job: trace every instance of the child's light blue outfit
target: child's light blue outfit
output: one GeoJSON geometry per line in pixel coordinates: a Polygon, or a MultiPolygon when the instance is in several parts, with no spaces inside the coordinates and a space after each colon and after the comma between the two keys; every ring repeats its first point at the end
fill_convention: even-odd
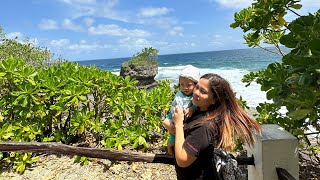
{"type": "MultiPolygon", "coordinates": [[[[178,91],[175,95],[174,100],[172,102],[171,109],[170,107],[170,112],[167,116],[167,117],[171,122],[172,120],[172,115],[174,111],[175,106],[177,105],[185,110],[188,108],[191,103],[192,95],[188,96],[183,93],[182,91],[178,91]]],[[[170,134],[170,138],[169,140],[171,144],[174,144],[175,140],[175,136],[172,134],[170,134]]],[[[192,106],[192,108],[197,108],[194,106],[192,106]]]]}

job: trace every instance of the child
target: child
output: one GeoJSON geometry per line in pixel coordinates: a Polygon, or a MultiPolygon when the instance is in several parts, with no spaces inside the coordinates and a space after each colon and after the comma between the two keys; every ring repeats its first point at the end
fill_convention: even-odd
{"type": "MultiPolygon", "coordinates": [[[[173,125],[172,118],[172,114],[176,105],[183,109],[186,117],[190,117],[195,110],[198,108],[191,104],[191,102],[193,91],[194,88],[198,82],[200,77],[200,73],[199,69],[191,65],[187,65],[180,73],[179,78],[179,83],[180,91],[177,92],[172,103],[170,110],[170,112],[165,120],[163,120],[163,125],[164,125],[166,129],[168,129],[173,125]]],[[[170,138],[167,145],[168,149],[168,154],[173,155],[173,151],[175,138],[173,134],[170,134],[170,138]]]]}

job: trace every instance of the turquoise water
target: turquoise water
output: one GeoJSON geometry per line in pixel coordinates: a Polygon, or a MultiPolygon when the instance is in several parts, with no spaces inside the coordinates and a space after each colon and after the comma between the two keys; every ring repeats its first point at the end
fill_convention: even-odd
{"type": "MultiPolygon", "coordinates": [[[[253,107],[257,106],[260,102],[266,101],[265,93],[260,91],[260,85],[253,83],[247,89],[241,81],[243,76],[251,71],[256,71],[261,70],[267,67],[267,65],[273,62],[278,62],[282,59],[280,55],[270,53],[261,49],[240,49],[238,50],[231,50],[219,51],[203,52],[179,54],[163,55],[158,56],[159,67],[157,76],[154,78],[157,80],[167,79],[171,80],[172,84],[176,84],[178,81],[178,77],[181,70],[188,64],[190,64],[200,69],[201,74],[210,73],[216,73],[227,79],[231,84],[233,88],[237,93],[237,96],[242,96],[247,102],[249,106],[253,107]]],[[[116,59],[105,59],[97,60],[79,61],[79,65],[93,65],[99,68],[113,72],[115,74],[119,74],[122,63],[130,59],[131,58],[118,58],[116,59]]]]}

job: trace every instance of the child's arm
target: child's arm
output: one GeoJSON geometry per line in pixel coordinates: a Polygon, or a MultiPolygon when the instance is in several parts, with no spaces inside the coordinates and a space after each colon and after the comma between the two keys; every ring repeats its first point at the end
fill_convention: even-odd
{"type": "Polygon", "coordinates": [[[162,123],[164,127],[168,130],[169,130],[170,126],[170,120],[167,118],[163,120],[162,123]]]}
{"type": "Polygon", "coordinates": [[[168,119],[167,117],[166,119],[162,121],[162,123],[166,129],[167,129],[169,133],[174,134],[175,134],[175,129],[173,121],[168,119]]]}

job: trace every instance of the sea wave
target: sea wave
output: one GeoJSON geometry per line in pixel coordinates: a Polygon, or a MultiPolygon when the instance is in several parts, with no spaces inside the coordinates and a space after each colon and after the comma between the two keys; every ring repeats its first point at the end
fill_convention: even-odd
{"type": "MultiPolygon", "coordinates": [[[[228,68],[213,69],[209,68],[199,68],[201,73],[201,75],[203,75],[207,73],[214,73],[219,75],[224,78],[230,83],[238,98],[241,96],[246,102],[247,100],[247,105],[250,107],[256,107],[260,103],[267,101],[266,97],[266,93],[260,90],[261,86],[258,84],[254,82],[249,85],[251,86],[245,87],[245,83],[241,82],[242,77],[246,74],[250,72],[250,71],[242,69],[228,68]]],[[[179,66],[162,67],[158,67],[158,73],[155,78],[155,80],[166,80],[164,79],[170,80],[171,84],[171,86],[178,84],[178,80],[180,71],[186,66],[183,65],[177,65],[179,66]]],[[[115,71],[111,73],[113,73],[117,75],[119,75],[119,71],[115,72],[115,71]]]]}
{"type": "MultiPolygon", "coordinates": [[[[231,68],[225,69],[223,68],[221,69],[199,68],[201,73],[201,75],[208,73],[214,73],[219,75],[224,78],[230,83],[238,98],[241,96],[246,102],[247,100],[247,105],[250,107],[255,107],[260,103],[267,101],[266,97],[266,93],[260,90],[261,86],[258,84],[253,82],[250,86],[246,87],[245,88],[245,83],[241,82],[242,77],[246,74],[250,72],[251,71],[240,69],[229,69],[231,68]]],[[[154,78],[157,80],[161,80],[166,79],[170,80],[172,85],[177,84],[180,71],[186,66],[173,66],[171,67],[159,67],[157,76],[154,78]]]]}

